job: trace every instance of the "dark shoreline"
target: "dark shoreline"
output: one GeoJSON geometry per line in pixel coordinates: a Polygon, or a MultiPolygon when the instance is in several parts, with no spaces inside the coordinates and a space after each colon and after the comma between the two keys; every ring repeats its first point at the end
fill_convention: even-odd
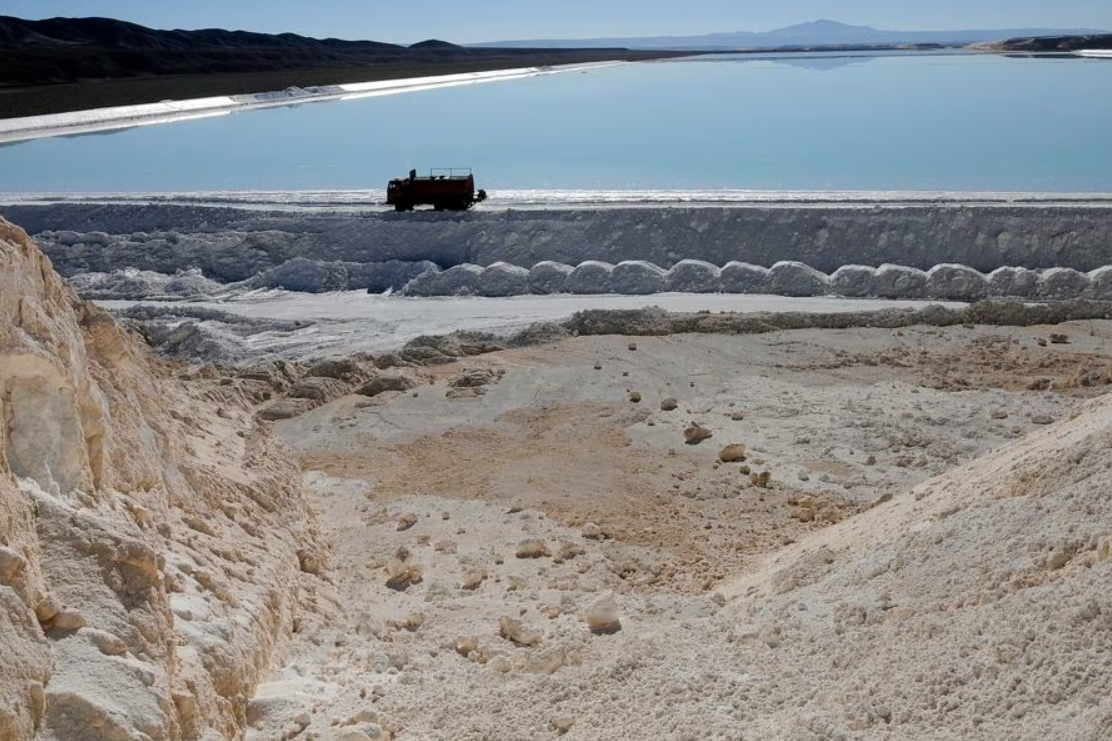
{"type": "Polygon", "coordinates": [[[101,108],[226,95],[236,95],[283,90],[290,87],[305,87],[389,80],[528,67],[592,63],[610,61],[646,61],[696,55],[700,52],[611,50],[539,50],[529,53],[520,52],[484,59],[468,58],[455,61],[405,62],[336,68],[288,69],[260,72],[164,76],[102,80],[28,87],[0,87],[0,119],[63,113],[101,108]]]}

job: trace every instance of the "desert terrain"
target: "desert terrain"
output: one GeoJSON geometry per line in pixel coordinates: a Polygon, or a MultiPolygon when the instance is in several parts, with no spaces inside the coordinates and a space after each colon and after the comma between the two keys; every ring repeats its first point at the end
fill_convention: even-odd
{"type": "Polygon", "coordinates": [[[1029,306],[1012,301],[872,312],[730,314],[596,309],[500,335],[471,331],[417,336],[393,349],[286,358],[258,350],[234,363],[209,362],[154,355],[151,328],[83,302],[21,230],[3,222],[0,234],[0,410],[0,621],[0,737],[7,739],[317,739],[907,739],[1106,739],[1112,732],[1112,519],[1108,505],[1112,417],[1112,306],[1091,299],[1029,306]]]}
{"type": "Polygon", "coordinates": [[[1112,322],[1087,320],[1057,326],[804,330],[748,336],[702,335],[578,337],[419,369],[412,389],[343,397],[274,426],[301,461],[307,495],[333,556],[320,612],[304,623],[282,667],[259,690],[248,713],[248,738],[621,739],[649,734],[663,738],[1036,738],[1049,732],[1096,739],[1112,728],[1100,666],[1107,661],[1109,606],[1098,585],[1108,569],[1108,522],[1098,509],[1105,493],[1106,385],[1112,378],[1112,322]],[[696,425],[711,435],[690,445],[696,425]]]}
{"type": "MultiPolygon", "coordinates": [[[[4,195],[0,223],[0,741],[515,741],[519,739],[792,741],[1112,739],[1112,277],[1107,194],[793,193],[762,197],[699,193],[512,193],[465,214],[391,214],[371,192],[4,195]]],[[[434,40],[409,46],[211,31],[167,33],[112,21],[28,23],[0,16],[0,119],[203,96],[276,91],[458,72],[669,56],[671,51],[468,49],[434,40]]]]}

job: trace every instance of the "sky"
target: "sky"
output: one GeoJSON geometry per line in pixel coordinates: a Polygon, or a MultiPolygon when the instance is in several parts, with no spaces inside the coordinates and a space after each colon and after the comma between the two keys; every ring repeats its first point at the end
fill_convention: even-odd
{"type": "Polygon", "coordinates": [[[308,36],[372,40],[406,44],[430,38],[466,43],[512,39],[682,35],[727,31],[765,31],[807,21],[827,19],[885,29],[912,30],[946,30],[1044,28],[1095,28],[1112,30],[1112,0],[811,0],[0,0],[0,14],[32,19],[98,16],[116,18],[159,29],[229,28],[270,33],[292,32],[308,36]]]}

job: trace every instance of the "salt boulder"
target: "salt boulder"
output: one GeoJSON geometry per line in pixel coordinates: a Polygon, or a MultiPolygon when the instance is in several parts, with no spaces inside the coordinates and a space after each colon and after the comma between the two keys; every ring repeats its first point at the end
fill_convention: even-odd
{"type": "Polygon", "coordinates": [[[739,462],[744,462],[748,456],[748,452],[745,445],[738,443],[733,443],[723,448],[719,454],[719,460],[724,463],[739,462]]]}
{"type": "Polygon", "coordinates": [[[830,290],[833,295],[859,298],[876,296],[876,289],[877,273],[874,267],[862,265],[845,265],[838,268],[830,277],[830,290]]]}
{"type": "Polygon", "coordinates": [[[538,539],[527,539],[519,543],[515,551],[516,557],[520,559],[535,559],[549,556],[550,552],[545,541],[538,539]]]}
{"type": "Polygon", "coordinates": [[[1071,268],[1054,267],[1040,272],[1038,282],[1038,294],[1040,298],[1061,300],[1077,298],[1084,296],[1090,287],[1088,275],[1071,268]]]}
{"type": "Polygon", "coordinates": [[[198,299],[214,295],[221,290],[222,285],[205,277],[200,269],[190,268],[177,272],[163,287],[164,294],[175,298],[188,299],[198,299]]]}
{"type": "Polygon", "coordinates": [[[428,270],[408,283],[403,292],[409,295],[424,297],[437,296],[456,296],[475,295],[478,291],[479,278],[483,271],[482,267],[473,264],[465,263],[442,271],[428,270]]]}
{"type": "Polygon", "coordinates": [[[1088,273],[1091,297],[1096,300],[1107,301],[1112,300],[1112,265],[1098,268],[1088,273]]]}
{"type": "Polygon", "coordinates": [[[667,281],[667,273],[661,268],[648,262],[647,261],[622,261],[613,268],[611,275],[611,292],[627,295],[645,295],[664,292],[668,290],[667,281]]]}
{"type": "Polygon", "coordinates": [[[686,444],[691,445],[697,445],[707,439],[712,438],[714,433],[697,422],[694,422],[684,430],[684,439],[686,444]]]}
{"type": "Polygon", "coordinates": [[[506,616],[499,618],[500,635],[516,645],[525,647],[538,645],[543,638],[544,632],[532,626],[527,626],[520,620],[506,616]]]}
{"type": "Polygon", "coordinates": [[[769,272],[767,268],[738,261],[730,261],[721,269],[719,277],[721,291],[726,293],[747,294],[755,294],[767,292],[768,288],[769,272]]]}
{"type": "Polygon", "coordinates": [[[610,634],[618,632],[621,628],[620,611],[618,604],[612,591],[606,591],[593,600],[583,613],[583,618],[590,631],[595,634],[610,634]]]}
{"type": "Polygon", "coordinates": [[[363,263],[350,263],[348,267],[349,276],[348,281],[349,290],[365,290],[369,293],[378,294],[388,291],[402,290],[408,282],[430,269],[436,269],[436,264],[427,260],[387,260],[387,261],[363,263]]]}
{"type": "Polygon", "coordinates": [[[552,294],[565,292],[567,279],[573,270],[572,266],[552,261],[543,261],[534,265],[528,272],[528,285],[531,292],[537,294],[552,294]]]}
{"type": "Polygon", "coordinates": [[[15,550],[0,545],[0,585],[5,586],[14,586],[24,572],[27,566],[27,562],[25,558],[15,550]]]}
{"type": "Polygon", "coordinates": [[[668,290],[676,292],[695,293],[711,293],[719,290],[720,268],[706,261],[690,259],[685,259],[675,264],[668,270],[666,278],[668,290]]]}
{"type": "Polygon", "coordinates": [[[403,392],[415,388],[417,384],[413,379],[400,373],[383,373],[371,379],[355,390],[355,394],[372,397],[388,391],[403,392]]]}
{"type": "Polygon", "coordinates": [[[292,399],[306,399],[324,402],[330,401],[342,395],[347,391],[348,387],[343,381],[333,378],[314,376],[301,378],[291,386],[287,393],[288,397],[292,399]]]}
{"type": "Polygon", "coordinates": [[[306,377],[315,377],[336,379],[348,383],[362,382],[375,375],[371,358],[367,356],[344,358],[330,358],[316,362],[302,375],[306,377]]]}
{"type": "Polygon", "coordinates": [[[978,301],[988,296],[988,284],[984,275],[970,267],[958,264],[939,264],[927,271],[927,295],[932,298],[959,301],[978,301]]]}
{"type": "Polygon", "coordinates": [[[581,263],[573,269],[566,279],[565,290],[570,293],[577,294],[603,294],[612,292],[611,281],[613,269],[613,265],[600,261],[590,260],[581,263]]]}
{"type": "Polygon", "coordinates": [[[301,292],[316,293],[345,290],[349,288],[349,263],[334,261],[323,261],[313,260],[303,257],[295,257],[252,278],[249,282],[252,287],[271,287],[301,292]]]}
{"type": "Polygon", "coordinates": [[[994,270],[987,276],[988,295],[992,297],[1005,298],[1035,298],[1038,294],[1038,272],[1022,267],[1003,266],[994,270]]]}
{"type": "Polygon", "coordinates": [[[815,296],[823,295],[827,292],[829,281],[825,274],[802,263],[794,261],[781,261],[774,264],[770,269],[768,275],[768,288],[771,293],[779,295],[798,297],[815,296]]]}
{"type": "Polygon", "coordinates": [[[75,275],[69,281],[83,298],[102,300],[176,299],[197,300],[216,295],[225,289],[222,285],[205,277],[198,269],[184,270],[172,275],[149,271],[142,271],[128,268],[107,273],[92,272],[75,275]]]}
{"type": "Polygon", "coordinates": [[[887,264],[883,264],[877,269],[876,280],[876,295],[883,298],[902,299],[924,298],[926,294],[927,282],[927,275],[924,271],[910,267],[887,264]]]}
{"type": "Polygon", "coordinates": [[[520,295],[529,293],[529,271],[524,268],[504,262],[496,262],[483,270],[478,279],[477,291],[480,296],[493,297],[500,297],[520,295]]]}

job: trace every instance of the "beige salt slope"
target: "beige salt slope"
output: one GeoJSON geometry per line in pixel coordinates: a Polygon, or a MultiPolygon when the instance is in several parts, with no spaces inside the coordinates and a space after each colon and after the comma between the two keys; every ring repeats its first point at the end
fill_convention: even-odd
{"type": "Polygon", "coordinates": [[[736,580],[724,591],[734,599],[723,619],[733,625],[745,656],[763,656],[764,671],[795,677],[770,692],[774,711],[755,725],[772,736],[791,726],[819,737],[1038,739],[1042,738],[1105,739],[1112,737],[1112,491],[1112,397],[1096,400],[1068,419],[916,487],[868,512],[779,552],[759,570],[736,580]]]}
{"type": "Polygon", "coordinates": [[[197,378],[186,383],[159,366],[106,313],[77,299],[22,231],[0,219],[0,559],[0,737],[7,741],[42,740],[234,738],[243,726],[245,704],[261,672],[288,633],[298,610],[299,584],[321,561],[301,496],[296,468],[255,419],[249,401],[237,387],[197,378]]]}
{"type": "Polygon", "coordinates": [[[1070,326],[1071,346],[1039,347],[1046,329],[963,328],[774,333],[761,337],[585,338],[467,361],[507,371],[479,397],[453,399],[446,384],[461,368],[440,366],[435,384],[389,398],[344,398],[279,426],[282,435],[302,448],[311,495],[338,555],[332,577],[344,610],[305,628],[288,664],[277,670],[251,705],[249,739],[268,739],[299,730],[304,738],[379,738],[388,730],[398,739],[622,739],[646,736],[701,739],[1105,738],[1109,721],[1109,541],[1112,525],[1107,499],[1112,400],[1085,401],[1029,387],[1029,375],[1048,373],[1069,389],[1068,366],[1107,356],[1104,322],[1070,326]],[[713,464],[721,445],[737,440],[775,473],[772,489],[737,487],[738,470],[713,464]],[[609,591],[614,593],[623,628],[614,635],[592,636],[582,616],[609,591]],[[691,449],[677,442],[693,417],[714,428],[715,438],[691,449]],[[819,505],[834,502],[848,519],[831,527],[820,522],[819,505]],[[398,570],[421,577],[403,590],[385,585],[398,570]],[[797,502],[810,497],[817,517],[806,521],[797,502]],[[809,465],[837,461],[829,480],[809,465]],[[678,411],[658,409],[665,395],[678,397],[678,411]],[[909,450],[927,461],[922,468],[902,463],[909,450]],[[644,392],[639,405],[628,400],[629,387],[644,392]]]}

